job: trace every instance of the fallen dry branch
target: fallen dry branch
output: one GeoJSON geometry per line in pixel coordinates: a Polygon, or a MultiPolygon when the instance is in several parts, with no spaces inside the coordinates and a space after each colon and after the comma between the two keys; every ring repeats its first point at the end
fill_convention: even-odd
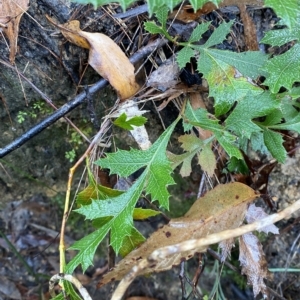
{"type": "Polygon", "coordinates": [[[228,239],[237,237],[252,231],[258,230],[264,227],[275,223],[285,218],[289,217],[296,211],[300,209],[300,200],[296,201],[296,202],[280,212],[269,216],[265,218],[250,224],[246,225],[240,227],[235,229],[227,230],[217,233],[209,235],[203,238],[185,241],[174,245],[161,248],[154,251],[152,253],[147,259],[143,259],[135,266],[131,270],[122,280],[119,284],[111,299],[112,300],[121,300],[126,290],[130,284],[141,271],[154,264],[164,259],[170,255],[196,249],[213,244],[215,244],[228,239]]]}

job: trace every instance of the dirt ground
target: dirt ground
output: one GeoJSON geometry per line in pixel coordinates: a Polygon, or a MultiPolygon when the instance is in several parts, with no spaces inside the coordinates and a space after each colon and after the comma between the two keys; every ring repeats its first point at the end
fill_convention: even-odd
{"type": "MultiPolygon", "coordinates": [[[[0,160],[0,193],[1,197],[0,226],[0,299],[49,299],[48,282],[50,277],[59,272],[58,236],[62,217],[68,171],[72,164],[65,157],[66,151],[76,148],[77,159],[89,145],[85,141],[78,142],[72,136],[73,130],[64,120],[60,120],[21,147],[0,160]]],[[[92,6],[75,5],[66,0],[31,0],[28,13],[23,16],[20,27],[16,65],[21,72],[59,107],[100,78],[87,64],[88,52],[67,42],[46,19],[46,13],[62,23],[70,19],[80,20],[82,28],[91,32],[102,32],[112,37],[129,56],[147,42],[139,40],[143,37],[140,24],[147,16],[141,15],[127,20],[127,32],[111,17],[112,11],[119,14],[122,10],[116,5],[94,10],[92,6]],[[131,44],[127,35],[134,39],[131,44]]],[[[215,299],[254,299],[251,287],[247,286],[245,277],[228,266],[222,266],[215,257],[216,247],[212,247],[211,251],[201,257],[196,257],[170,271],[137,278],[123,297],[128,300],[144,300],[203,299],[203,295],[211,295],[215,299]],[[201,261],[205,266],[195,290],[190,284],[199,266],[201,261]]],[[[1,65],[0,72],[0,148],[4,147],[46,117],[51,111],[41,104],[41,97],[29,84],[21,83],[17,73],[1,65]],[[25,121],[18,122],[20,112],[25,113],[25,121]]],[[[292,218],[278,223],[280,235],[261,236],[268,266],[274,277],[266,284],[279,294],[271,294],[270,299],[299,299],[299,215],[295,214],[292,218]]],[[[268,192],[274,204],[274,210],[284,208],[299,199],[300,169],[300,151],[296,150],[283,165],[277,165],[270,174],[268,192]]],[[[116,285],[106,286],[100,290],[96,289],[97,282],[107,269],[107,244],[103,244],[97,252],[94,264],[85,274],[76,271],[77,277],[88,290],[93,299],[109,299],[116,285]]],[[[177,186],[171,187],[171,210],[183,215],[196,199],[202,175],[196,166],[188,181],[176,176],[177,186]]],[[[173,102],[158,114],[155,104],[149,101],[146,105],[150,139],[154,141],[163,130],[163,123],[166,127],[176,118],[178,111],[173,102]]],[[[236,19],[235,30],[236,39],[224,42],[223,47],[230,50],[244,49],[245,43],[238,8],[232,8],[227,12],[223,10],[202,17],[216,23],[223,19],[236,19]]],[[[69,246],[92,230],[91,225],[78,215],[72,214],[67,225],[66,240],[69,246]]],[[[84,103],[67,116],[90,137],[97,133],[86,103],[84,103]]],[[[96,116],[99,121],[114,104],[116,96],[112,88],[108,87],[94,95],[96,116]]],[[[250,14],[258,29],[257,39],[274,24],[276,17],[270,9],[249,9],[250,14]]],[[[114,131],[115,144],[123,149],[133,145],[132,139],[122,131],[114,131]]],[[[148,223],[136,224],[148,236],[162,221],[158,219],[148,223]]],[[[4,38],[0,36],[0,59],[7,61],[9,54],[4,38]]],[[[79,183],[84,166],[77,171],[73,184],[74,192],[79,183]]],[[[238,269],[238,253],[233,251],[231,263],[238,269]]],[[[299,142],[298,136],[293,136],[295,148],[299,142]]],[[[175,141],[171,146],[175,153],[178,146],[175,141]]],[[[70,251],[68,260],[75,254],[70,251]]],[[[261,206],[268,207],[262,200],[261,206]]],[[[212,106],[208,98],[207,106],[212,106]]],[[[181,134],[179,128],[175,135],[181,134]]],[[[168,48],[163,49],[169,55],[168,48]]]]}

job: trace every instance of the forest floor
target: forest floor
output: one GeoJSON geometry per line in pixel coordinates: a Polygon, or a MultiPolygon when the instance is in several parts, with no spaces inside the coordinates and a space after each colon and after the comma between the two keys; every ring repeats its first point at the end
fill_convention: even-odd
{"type": "MultiPolygon", "coordinates": [[[[49,277],[59,272],[59,255],[58,248],[60,227],[69,168],[73,165],[65,159],[65,153],[71,149],[76,149],[76,158],[80,157],[88,145],[68,133],[66,124],[60,121],[50,129],[20,148],[0,161],[0,189],[2,200],[0,215],[1,221],[0,256],[0,299],[50,299],[48,288],[49,277]]],[[[27,64],[33,66],[26,74],[43,92],[52,97],[58,106],[69,100],[99,78],[87,64],[87,52],[67,42],[46,19],[46,13],[62,23],[72,19],[79,20],[82,28],[90,32],[101,32],[111,37],[129,57],[153,38],[145,32],[141,24],[148,19],[148,15],[137,10],[133,16],[112,16],[123,11],[118,5],[110,5],[94,10],[92,6],[69,5],[68,1],[48,1],[36,0],[21,20],[19,36],[19,50],[16,57],[16,64],[20,70],[25,70],[27,64]]],[[[222,265],[218,260],[218,250],[213,246],[205,255],[196,257],[166,272],[138,277],[123,296],[127,300],[144,300],[203,299],[203,295],[212,295],[213,299],[232,299],[249,300],[254,298],[251,286],[247,285],[247,279],[240,273],[237,250],[232,253],[231,266],[222,265]],[[203,264],[205,265],[196,287],[191,286],[193,278],[203,264]]],[[[299,227],[300,214],[277,224],[280,234],[260,237],[272,277],[266,284],[274,291],[269,299],[299,299],[300,280],[299,275],[299,227]]],[[[47,116],[48,112],[39,108],[37,117],[29,118],[40,96],[32,96],[32,88],[25,85],[25,92],[16,74],[2,72],[0,86],[0,98],[3,104],[0,108],[1,147],[5,146],[47,116]],[[16,121],[22,110],[26,112],[26,119],[22,124],[16,121]],[[27,95],[29,107],[25,105],[23,91],[27,95]]],[[[261,200],[261,204],[271,213],[284,208],[300,198],[300,163],[299,136],[292,136],[291,154],[283,165],[277,164],[265,174],[269,197],[274,205],[272,209],[261,200]]],[[[173,33],[184,40],[191,32],[197,22],[205,20],[217,24],[224,20],[235,19],[234,34],[223,43],[223,48],[234,51],[242,51],[247,45],[240,13],[237,7],[231,7],[200,15],[188,23],[175,20],[172,26],[173,33]]],[[[178,109],[175,101],[167,103],[157,96],[163,92],[151,89],[149,98],[158,97],[158,101],[149,100],[144,106],[148,120],[146,127],[153,142],[177,116],[178,109]]],[[[171,187],[171,207],[175,217],[183,215],[196,199],[203,175],[198,165],[194,167],[190,177],[182,179],[179,175],[175,175],[176,187],[171,187]]],[[[76,276],[87,289],[93,299],[109,299],[117,284],[107,285],[100,289],[96,288],[98,280],[108,269],[107,240],[97,251],[93,266],[84,274],[76,269],[76,276]]],[[[248,13],[256,25],[258,40],[275,23],[276,17],[270,9],[249,7],[248,13]]],[[[66,230],[67,247],[93,230],[81,215],[71,214],[66,230]]],[[[88,105],[84,104],[69,115],[72,121],[91,136],[96,133],[97,125],[92,123],[88,105]]],[[[98,92],[95,112],[99,121],[114,104],[116,94],[109,88],[98,92]]],[[[154,66],[162,64],[162,57],[170,58],[175,50],[168,45],[153,53],[145,68],[148,75],[154,66]]],[[[113,132],[115,145],[121,148],[134,147],[134,140],[121,130],[113,132]]],[[[147,236],[164,223],[158,218],[147,222],[137,223],[137,227],[147,236]]],[[[0,59],[7,61],[9,52],[2,36],[0,40],[0,59]]],[[[192,84],[200,85],[191,65],[186,71],[188,75],[183,81],[192,80],[192,84]]],[[[254,153],[253,157],[259,161],[258,168],[270,165],[267,158],[254,153]]],[[[205,103],[211,110],[212,102],[204,86],[201,92],[205,103]]],[[[85,185],[85,180],[79,181],[84,167],[77,171],[73,186],[85,185]]],[[[176,151],[179,143],[174,140],[171,148],[176,151]]],[[[209,189],[211,181],[205,180],[204,185],[209,189]]],[[[74,256],[74,252],[69,251],[67,260],[74,256]]],[[[261,45],[260,51],[270,51],[261,45]]],[[[182,129],[176,129],[175,135],[179,135],[182,129]]]]}

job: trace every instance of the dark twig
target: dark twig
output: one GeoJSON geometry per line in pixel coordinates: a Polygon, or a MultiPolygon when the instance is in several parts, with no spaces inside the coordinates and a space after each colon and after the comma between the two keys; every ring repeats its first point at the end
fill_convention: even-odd
{"type": "MultiPolygon", "coordinates": [[[[78,106],[83,103],[86,98],[86,92],[84,91],[75,97],[75,98],[64,105],[52,114],[38,124],[36,125],[14,141],[5,147],[0,149],[0,158],[4,157],[11,152],[15,150],[48,127],[54,123],[59,119],[64,116],[78,106]]],[[[167,41],[164,39],[157,39],[152,43],[142,48],[133,55],[130,59],[131,63],[135,63],[151,54],[156,49],[166,44],[167,41]]],[[[97,92],[106,86],[109,83],[103,79],[96,83],[88,89],[88,93],[91,95],[97,92]]]]}

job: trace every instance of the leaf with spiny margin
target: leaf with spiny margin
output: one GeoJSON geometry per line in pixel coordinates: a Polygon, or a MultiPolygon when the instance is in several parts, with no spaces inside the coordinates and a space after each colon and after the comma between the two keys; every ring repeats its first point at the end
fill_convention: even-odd
{"type": "Polygon", "coordinates": [[[169,10],[167,6],[162,6],[155,14],[156,17],[160,23],[163,28],[166,28],[166,24],[169,12],[169,10]]]}
{"type": "Polygon", "coordinates": [[[233,111],[226,120],[226,124],[225,128],[236,133],[240,137],[245,137],[249,139],[253,133],[258,132],[263,130],[251,120],[255,118],[266,116],[277,108],[279,108],[280,103],[275,96],[266,91],[262,93],[258,96],[250,92],[248,92],[244,99],[238,103],[233,111]]]}
{"type": "Polygon", "coordinates": [[[214,4],[218,7],[218,5],[224,0],[208,0],[210,1],[206,0],[191,0],[189,1],[194,9],[198,9],[202,7],[205,3],[210,2],[214,4]]]}
{"type": "Polygon", "coordinates": [[[193,30],[191,35],[188,41],[188,43],[192,43],[197,42],[201,39],[202,35],[207,31],[211,23],[212,22],[208,22],[206,23],[202,23],[197,25],[197,27],[193,30]]]}
{"type": "Polygon", "coordinates": [[[197,69],[206,79],[210,88],[210,94],[208,95],[215,99],[215,110],[216,116],[224,114],[229,110],[236,101],[239,101],[245,97],[246,93],[250,90],[258,94],[263,91],[248,78],[243,76],[241,72],[245,72],[252,77],[256,77],[259,73],[257,69],[258,66],[254,63],[250,63],[251,67],[247,70],[246,64],[255,57],[260,61],[264,61],[263,56],[257,53],[246,55],[237,55],[233,54],[228,51],[220,51],[216,49],[211,49],[209,48],[222,42],[230,31],[230,29],[232,22],[225,23],[224,22],[213,32],[207,42],[202,46],[194,45],[191,47],[200,52],[200,55],[197,64],[197,69]]]}
{"type": "Polygon", "coordinates": [[[264,138],[264,142],[266,146],[272,155],[278,162],[283,163],[285,163],[284,162],[286,158],[286,151],[284,147],[283,146],[283,139],[280,133],[275,132],[267,129],[265,129],[263,133],[264,138]]]}
{"type": "Polygon", "coordinates": [[[135,116],[131,118],[127,119],[127,115],[124,113],[118,117],[113,123],[115,125],[127,130],[132,130],[135,128],[132,126],[141,126],[145,124],[147,120],[148,119],[142,116],[135,116]]]}
{"type": "Polygon", "coordinates": [[[190,62],[191,57],[194,57],[196,51],[189,47],[184,47],[178,52],[176,56],[176,60],[180,69],[184,68],[186,65],[186,64],[190,62]]]}
{"type": "Polygon", "coordinates": [[[176,167],[182,163],[182,166],[180,170],[181,177],[185,177],[189,176],[192,170],[191,166],[191,162],[194,156],[201,150],[204,145],[204,142],[200,139],[194,135],[190,134],[186,134],[179,137],[178,140],[182,145],[181,146],[186,152],[180,155],[171,154],[167,154],[172,163],[172,168],[176,167]]]}
{"type": "Polygon", "coordinates": [[[113,197],[115,197],[123,193],[123,191],[112,189],[109,188],[95,183],[90,181],[89,185],[82,191],[78,193],[76,200],[76,203],[80,205],[86,205],[91,203],[92,199],[99,199],[101,200],[113,197]]]}
{"type": "Polygon", "coordinates": [[[107,154],[107,157],[94,162],[101,167],[110,169],[111,173],[116,174],[122,177],[126,177],[138,170],[144,167],[144,171],[132,186],[125,192],[119,196],[103,200],[93,200],[91,204],[83,206],[76,211],[91,220],[112,217],[104,224],[99,229],[73,244],[70,249],[79,250],[79,252],[71,261],[67,266],[67,270],[72,273],[77,266],[81,264],[84,272],[92,263],[93,259],[96,250],[99,244],[110,230],[111,235],[110,238],[113,249],[118,253],[124,244],[124,239],[132,234],[133,226],[133,214],[135,206],[143,190],[152,197],[152,201],[157,200],[161,207],[169,209],[169,194],[167,190],[167,186],[173,184],[174,180],[171,176],[172,169],[166,155],[166,149],[170,136],[179,120],[179,117],[157,140],[148,150],[136,150],[132,149],[129,151],[119,150],[115,153],[107,154]]]}
{"type": "Polygon", "coordinates": [[[186,131],[191,130],[193,126],[200,127],[203,129],[211,131],[230,158],[235,157],[239,159],[243,158],[242,154],[239,149],[235,146],[236,140],[236,136],[227,131],[223,126],[218,123],[221,122],[217,119],[210,119],[208,116],[208,112],[204,109],[200,108],[195,110],[191,107],[190,103],[187,103],[186,109],[184,113],[185,118],[183,124],[184,130],[186,131]]]}
{"type": "Polygon", "coordinates": [[[265,75],[260,69],[262,65],[266,63],[268,56],[260,51],[251,51],[243,52],[239,53],[230,51],[215,49],[210,49],[210,53],[214,58],[224,62],[234,67],[244,76],[250,77],[251,79],[255,79],[259,76],[265,75]]]}
{"type": "Polygon", "coordinates": [[[300,39],[300,29],[297,25],[297,27],[293,27],[292,29],[287,29],[271,30],[267,32],[260,42],[265,44],[269,44],[273,46],[281,46],[291,41],[295,40],[299,41],[300,39]]]}
{"type": "Polygon", "coordinates": [[[147,21],[149,22],[145,22],[144,25],[145,30],[152,34],[161,34],[166,35],[166,31],[161,27],[157,25],[155,25],[157,24],[151,21],[147,21]]]}
{"type": "Polygon", "coordinates": [[[232,157],[232,158],[229,162],[227,166],[228,170],[231,172],[239,173],[244,174],[249,174],[249,170],[247,165],[244,160],[245,159],[237,159],[236,157],[232,157]]]}
{"type": "MultiPolygon", "coordinates": [[[[182,1],[180,0],[150,0],[152,1],[147,1],[148,3],[148,10],[150,17],[153,13],[157,13],[164,6],[168,7],[172,11],[174,7],[182,1]]],[[[121,0],[117,1],[113,0],[72,0],[72,2],[76,2],[82,4],[89,4],[89,3],[93,4],[95,8],[96,8],[103,5],[111,3],[120,3],[120,4],[124,11],[131,3],[135,2],[135,0],[121,0]]],[[[213,1],[205,0],[194,0],[190,1],[192,6],[194,10],[197,10],[202,7],[205,3],[210,2],[214,3],[217,7],[222,0],[211,0],[213,1]]]]}
{"type": "Polygon", "coordinates": [[[132,229],[130,235],[125,236],[123,242],[122,246],[119,252],[119,254],[123,257],[124,257],[136,248],[142,244],[145,240],[145,238],[136,228],[132,227],[132,229]]]}
{"type": "Polygon", "coordinates": [[[204,48],[209,48],[213,46],[217,45],[223,42],[228,34],[230,33],[231,27],[234,21],[232,20],[226,23],[226,22],[221,23],[213,32],[210,36],[208,40],[206,42],[204,46],[206,47],[204,48]]]}
{"type": "Polygon", "coordinates": [[[269,86],[271,92],[275,94],[278,93],[281,87],[285,87],[287,90],[291,90],[294,83],[300,81],[300,63],[299,65],[300,57],[300,44],[297,43],[290,49],[284,53],[273,58],[267,61],[265,65],[262,68],[263,71],[267,73],[266,79],[263,83],[264,85],[269,86]]]}
{"type": "Polygon", "coordinates": [[[271,7],[275,12],[277,16],[279,16],[288,27],[291,28],[297,25],[297,20],[300,14],[299,4],[299,0],[264,0],[264,5],[268,7],[271,7]]]}

